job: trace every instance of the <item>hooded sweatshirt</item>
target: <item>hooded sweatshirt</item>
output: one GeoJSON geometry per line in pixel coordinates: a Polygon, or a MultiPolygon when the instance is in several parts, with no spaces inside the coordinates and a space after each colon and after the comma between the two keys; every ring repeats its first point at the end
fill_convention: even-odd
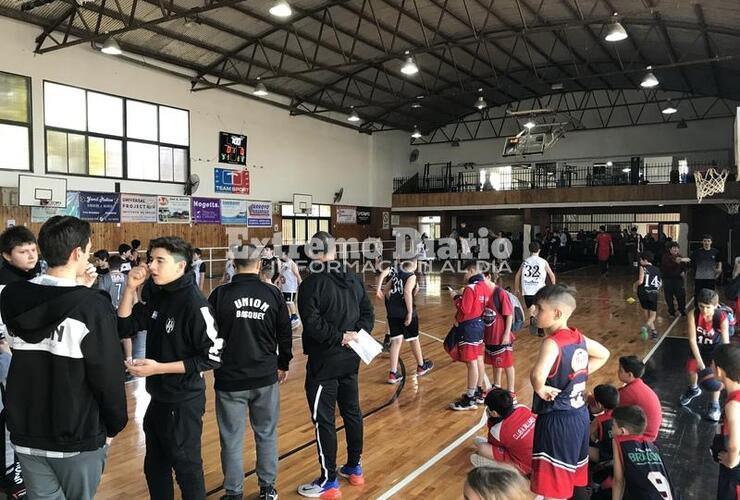
{"type": "Polygon", "coordinates": [[[344,333],[348,331],[358,331],[362,329],[370,333],[374,325],[374,313],[372,304],[367,295],[363,284],[357,275],[342,268],[339,262],[332,261],[322,266],[318,272],[313,272],[300,284],[298,293],[299,299],[298,305],[303,327],[302,337],[304,352],[308,357],[307,369],[313,377],[320,381],[358,372],[360,357],[352,350],[341,345],[344,333]]]}
{"type": "Polygon", "coordinates": [[[106,293],[78,285],[73,281],[42,275],[30,281],[19,281],[7,285],[0,297],[0,311],[7,325],[9,342],[14,353],[7,384],[7,422],[12,442],[18,447],[65,453],[96,450],[105,444],[106,437],[113,437],[124,428],[127,422],[126,396],[124,390],[124,373],[114,310],[106,293]]]}
{"type": "Polygon", "coordinates": [[[153,375],[146,378],[146,388],[154,401],[167,404],[179,404],[204,395],[205,385],[201,372],[220,367],[223,339],[218,339],[215,322],[209,304],[195,285],[195,274],[187,271],[181,278],[162,286],[157,286],[150,280],[145,283],[142,298],[146,297],[146,303],[141,302],[134,305],[132,316],[119,319],[119,326],[122,336],[130,337],[143,330],[147,330],[146,347],[147,357],[162,363],[184,361],[186,373],[153,375]]]}

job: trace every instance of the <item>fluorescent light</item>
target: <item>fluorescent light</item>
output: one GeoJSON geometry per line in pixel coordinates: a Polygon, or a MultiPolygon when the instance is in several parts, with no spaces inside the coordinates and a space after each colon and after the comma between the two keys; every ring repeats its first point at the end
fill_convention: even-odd
{"type": "Polygon", "coordinates": [[[477,109],[481,110],[487,107],[487,103],[484,98],[483,96],[479,96],[475,104],[474,105],[477,109]]]}
{"type": "Polygon", "coordinates": [[[414,103],[411,104],[411,108],[417,109],[422,107],[423,106],[419,103],[414,102],[414,103]]]}
{"type": "Polygon", "coordinates": [[[114,38],[110,37],[104,43],[101,49],[101,53],[102,52],[109,55],[122,55],[122,49],[114,38]]]}
{"type": "Polygon", "coordinates": [[[607,167],[611,167],[613,166],[613,162],[611,161],[607,161],[606,164],[607,167]]]}
{"type": "Polygon", "coordinates": [[[401,72],[406,75],[414,75],[419,71],[418,67],[414,61],[413,57],[408,56],[405,63],[401,69],[401,72]]]}
{"type": "Polygon", "coordinates": [[[348,121],[352,122],[356,122],[360,121],[360,117],[359,116],[355,110],[352,110],[352,112],[347,119],[348,121]]]}
{"type": "Polygon", "coordinates": [[[605,40],[609,42],[618,42],[627,39],[628,35],[624,27],[620,23],[615,21],[609,25],[609,27],[605,36],[605,40]]]}
{"type": "Polygon", "coordinates": [[[640,85],[644,88],[651,88],[655,87],[659,85],[659,81],[655,75],[650,71],[645,75],[640,85]]]}
{"type": "Polygon", "coordinates": [[[263,83],[259,82],[255,87],[253,91],[253,95],[263,97],[269,95],[269,93],[263,83]]]}
{"type": "Polygon", "coordinates": [[[625,173],[629,173],[631,172],[631,168],[630,167],[626,167],[622,169],[622,172],[625,173]]]}
{"type": "Polygon", "coordinates": [[[675,108],[669,105],[666,108],[662,109],[662,113],[668,115],[674,114],[677,113],[678,110],[675,108]]]}
{"type": "Polygon", "coordinates": [[[415,126],[413,131],[411,135],[412,138],[417,139],[422,137],[422,134],[419,129],[418,126],[415,126]]]}
{"type": "Polygon", "coordinates": [[[276,17],[288,17],[292,15],[292,10],[288,2],[284,0],[280,0],[275,3],[269,10],[270,14],[276,17]]]}
{"type": "Polygon", "coordinates": [[[536,126],[536,125],[531,119],[524,124],[524,127],[530,130],[536,126]]]}

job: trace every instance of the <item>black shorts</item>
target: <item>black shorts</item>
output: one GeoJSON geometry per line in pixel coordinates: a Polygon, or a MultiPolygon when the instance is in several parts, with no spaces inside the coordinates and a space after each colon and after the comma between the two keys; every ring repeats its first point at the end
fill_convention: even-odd
{"type": "Polygon", "coordinates": [[[296,298],[297,293],[295,292],[283,292],[283,296],[287,304],[288,303],[294,303],[296,298]]]}
{"type": "Polygon", "coordinates": [[[535,305],[534,295],[526,295],[522,296],[524,297],[525,304],[527,308],[528,309],[534,305],[535,305]]]}
{"type": "Polygon", "coordinates": [[[408,326],[404,325],[405,318],[394,318],[388,317],[387,320],[391,338],[401,336],[408,341],[413,340],[418,338],[419,334],[418,317],[414,315],[411,322],[408,326]]]}
{"type": "Polygon", "coordinates": [[[657,311],[658,303],[658,292],[653,293],[641,292],[637,294],[642,309],[650,311],[657,311]]]}
{"type": "Polygon", "coordinates": [[[736,467],[733,469],[729,469],[723,465],[720,465],[717,492],[717,500],[737,500],[740,495],[740,467],[736,467]]]}

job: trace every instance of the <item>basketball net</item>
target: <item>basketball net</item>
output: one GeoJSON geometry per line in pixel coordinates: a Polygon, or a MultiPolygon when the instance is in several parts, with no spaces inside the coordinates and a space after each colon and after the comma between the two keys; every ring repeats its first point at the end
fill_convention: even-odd
{"type": "Polygon", "coordinates": [[[728,201],[722,203],[726,212],[731,215],[737,215],[739,212],[740,205],[740,201],[736,200],[732,201],[728,201]]]}
{"type": "Polygon", "coordinates": [[[696,186],[698,203],[702,202],[703,198],[724,192],[725,188],[725,183],[728,176],[728,170],[723,170],[720,172],[713,168],[709,168],[705,173],[698,171],[694,173],[696,186]]]}

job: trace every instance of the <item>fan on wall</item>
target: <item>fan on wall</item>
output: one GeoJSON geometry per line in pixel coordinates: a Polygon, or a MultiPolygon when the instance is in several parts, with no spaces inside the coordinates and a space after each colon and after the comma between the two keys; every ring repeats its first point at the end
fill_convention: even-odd
{"type": "Polygon", "coordinates": [[[190,195],[194,194],[197,190],[199,186],[200,182],[200,177],[196,174],[191,174],[185,186],[184,195],[190,195]]]}
{"type": "Polygon", "coordinates": [[[335,204],[340,202],[342,198],[343,194],[343,187],[340,187],[338,191],[334,193],[334,201],[333,201],[335,204]]]}

